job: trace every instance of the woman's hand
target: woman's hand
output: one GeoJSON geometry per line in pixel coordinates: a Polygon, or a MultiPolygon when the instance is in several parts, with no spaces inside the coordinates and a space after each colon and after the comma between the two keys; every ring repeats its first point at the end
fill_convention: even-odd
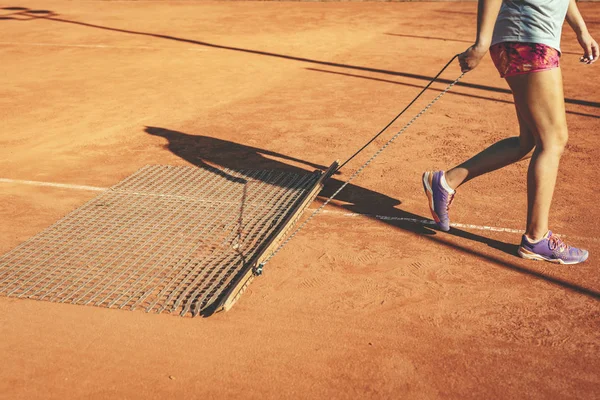
{"type": "Polygon", "coordinates": [[[594,40],[590,34],[587,31],[577,35],[578,41],[582,48],[584,52],[584,56],[579,60],[582,62],[587,64],[591,64],[597,61],[600,56],[600,51],[598,43],[594,40]]]}
{"type": "Polygon", "coordinates": [[[459,54],[458,58],[461,68],[462,72],[468,72],[472,70],[477,67],[483,57],[487,52],[487,48],[474,44],[465,51],[463,53],[459,54]]]}

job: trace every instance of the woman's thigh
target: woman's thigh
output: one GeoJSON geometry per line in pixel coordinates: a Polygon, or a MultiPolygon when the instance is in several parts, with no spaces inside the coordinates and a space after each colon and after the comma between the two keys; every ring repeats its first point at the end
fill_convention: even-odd
{"type": "Polygon", "coordinates": [[[537,145],[564,145],[568,136],[567,129],[562,78],[560,67],[548,70],[509,77],[505,77],[512,90],[520,123],[525,124],[533,135],[537,145]]]}

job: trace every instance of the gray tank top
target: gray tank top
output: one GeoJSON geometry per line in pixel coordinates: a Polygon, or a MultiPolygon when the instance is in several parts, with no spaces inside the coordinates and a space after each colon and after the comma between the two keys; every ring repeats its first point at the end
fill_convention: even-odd
{"type": "Polygon", "coordinates": [[[560,40],[563,26],[569,4],[569,0],[504,0],[499,13],[495,26],[492,41],[492,45],[502,42],[527,42],[544,44],[560,51],[560,40]]]}

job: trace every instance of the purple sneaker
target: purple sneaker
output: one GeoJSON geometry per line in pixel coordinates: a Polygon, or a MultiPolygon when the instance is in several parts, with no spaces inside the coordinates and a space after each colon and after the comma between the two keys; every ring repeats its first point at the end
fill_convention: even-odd
{"type": "Polygon", "coordinates": [[[444,175],[444,171],[431,171],[424,173],[422,178],[424,189],[429,201],[429,205],[433,218],[441,230],[449,232],[450,226],[448,211],[454,197],[454,193],[450,193],[442,186],[441,179],[444,175]]]}
{"type": "Polygon", "coordinates": [[[586,261],[589,255],[588,251],[569,246],[562,241],[558,236],[549,231],[547,235],[540,241],[536,243],[531,243],[524,234],[518,252],[519,256],[526,259],[535,260],[540,260],[563,264],[577,264],[586,261]]]}

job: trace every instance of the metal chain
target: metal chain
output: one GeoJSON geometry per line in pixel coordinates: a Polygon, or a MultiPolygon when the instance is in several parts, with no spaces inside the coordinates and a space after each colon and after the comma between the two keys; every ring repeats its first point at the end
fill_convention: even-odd
{"type": "Polygon", "coordinates": [[[300,225],[296,229],[293,233],[276,248],[274,252],[270,255],[262,262],[254,268],[254,273],[257,275],[261,275],[264,266],[277,254],[324,208],[354,179],[376,158],[415,122],[420,117],[425,113],[445,94],[462,79],[465,74],[464,71],[456,80],[451,83],[435,98],[423,109],[415,116],[397,133],[389,140],[375,153],[344,182],[335,192],[300,225]]]}

